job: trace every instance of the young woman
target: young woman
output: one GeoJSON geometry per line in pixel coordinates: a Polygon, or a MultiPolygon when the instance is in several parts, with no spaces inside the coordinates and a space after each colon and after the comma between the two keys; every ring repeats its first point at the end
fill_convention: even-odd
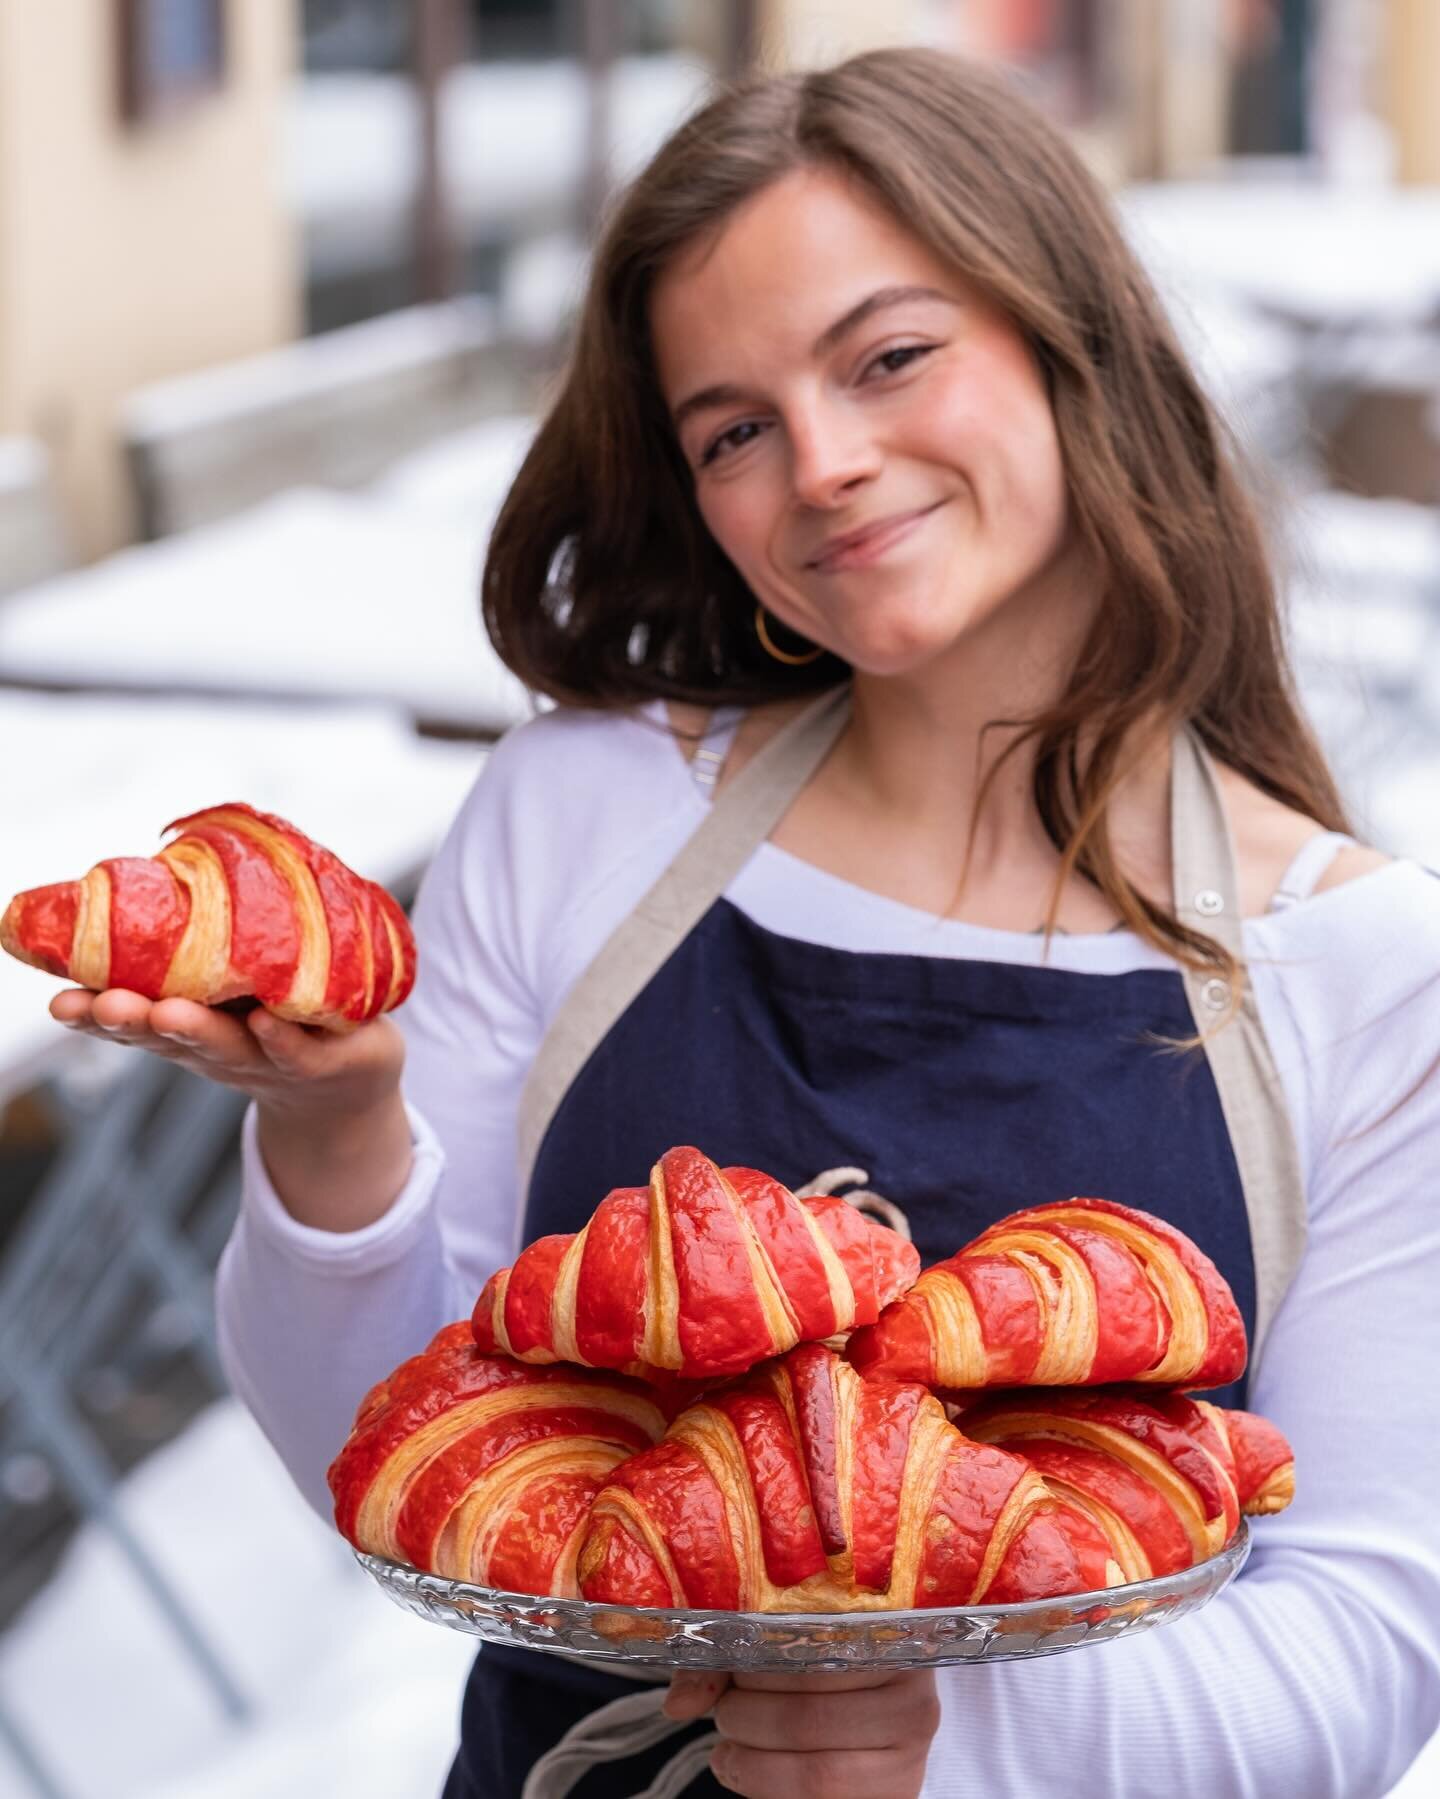
{"type": "MultiPolygon", "coordinates": [[[[758,79],[708,105],[664,147],[619,205],[600,246],[569,372],[497,525],[484,580],[486,622],[509,666],[560,704],[500,744],[430,871],[416,909],[420,983],[405,1011],[342,1039],[120,992],[59,995],[52,1010],[250,1090],[244,1207],[220,1274],[222,1337],[233,1378],[313,1503],[365,1387],[471,1306],[485,1276],[536,1234],[577,1229],[601,1196],[683,1141],[798,1184],[852,1162],[906,1212],[928,1262],[1017,1205],[1092,1192],[1163,1214],[1200,1241],[1232,1282],[1252,1333],[1249,1396],[1295,1443],[1300,1497],[1262,1531],[1247,1575],[1220,1601],[1177,1627],[1078,1655],[931,1675],[675,1683],[672,1716],[712,1715],[724,1742],[693,1791],[813,1794],[1381,1795],[1440,1717],[1440,1441],[1428,1413],[1440,1338],[1440,890],[1422,870],[1353,843],[1330,776],[1291,694],[1274,580],[1229,448],[1099,190],[1055,133],[998,78],[936,53],[889,50],[814,74],[758,79]]],[[[517,1794],[537,1756],[626,1683],[548,1658],[487,1648],[475,1665],[448,1799],[517,1794]]],[[[584,1794],[639,1792],[665,1750],[589,1775],[584,1794]]]]}

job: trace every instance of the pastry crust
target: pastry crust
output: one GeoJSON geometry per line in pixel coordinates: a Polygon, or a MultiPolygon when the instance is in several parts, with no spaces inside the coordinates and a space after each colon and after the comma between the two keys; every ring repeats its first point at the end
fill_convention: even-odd
{"type": "Polygon", "coordinates": [[[871,1327],[857,1331],[846,1351],[859,1370],[951,1388],[1088,1385],[1138,1381],[1211,1387],[1239,1378],[1246,1361],[1245,1332],[1233,1295],[1212,1262],[1183,1234],[1148,1214],[1098,1199],[1076,1199],[1012,1214],[926,1273],[871,1327]]]}
{"type": "Polygon", "coordinates": [[[363,879],[284,820],[237,802],[189,815],[165,828],[180,834],[152,858],[114,858],[98,864],[80,879],[17,894],[0,918],[0,946],[22,960],[97,991],[120,985],[152,999],[183,997],[211,1006],[251,997],[283,1019],[345,1031],[403,1003],[414,983],[415,946],[406,915],[384,888],[363,879]]]}
{"type": "Polygon", "coordinates": [[[528,1594],[576,1597],[575,1558],[594,1497],[617,1464],[660,1438],[666,1419],[658,1396],[625,1377],[559,1366],[536,1369],[477,1351],[465,1320],[442,1329],[422,1355],[410,1359],[365,1397],[348,1440],[328,1471],[338,1529],[355,1547],[451,1578],[528,1594]]]}
{"type": "Polygon", "coordinates": [[[654,1167],[648,1188],[618,1188],[603,1200],[582,1232],[541,1238],[486,1283],[472,1318],[478,1347],[537,1363],[561,1360],[631,1372],[649,1378],[717,1379],[732,1376],[803,1341],[823,1340],[877,1319],[880,1309],[919,1275],[918,1254],[894,1232],[832,1195],[798,1198],[772,1178],[752,1169],[719,1168],[696,1148],[670,1149],[654,1167]]]}
{"type": "Polygon", "coordinates": [[[1026,1459],[1056,1497],[1085,1512],[1102,1531],[1127,1582],[1171,1574],[1218,1553],[1235,1530],[1241,1513],[1280,1510],[1293,1494],[1293,1458],[1284,1437],[1269,1421],[1172,1392],[1141,1388],[1026,1390],[980,1398],[960,1411],[959,1428],[977,1440],[1000,1445],[1026,1459]]]}
{"type": "Polygon", "coordinates": [[[962,1437],[935,1397],[914,1384],[863,1380],[830,1349],[808,1343],[679,1413],[663,1442],[618,1466],[595,1500],[578,1561],[581,1596],[597,1602],[765,1612],[845,1612],[967,1605],[1091,1590],[1119,1577],[1090,1522],[1060,1502],[1020,1456],[962,1437]]]}

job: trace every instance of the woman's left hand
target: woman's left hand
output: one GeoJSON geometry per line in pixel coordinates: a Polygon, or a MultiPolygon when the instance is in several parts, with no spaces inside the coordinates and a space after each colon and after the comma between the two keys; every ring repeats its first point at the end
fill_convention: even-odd
{"type": "Polygon", "coordinates": [[[690,1719],[713,1709],[715,1725],[723,1740],[712,1755],[711,1770],[722,1785],[750,1799],[907,1799],[920,1794],[930,1745],[941,1718],[933,1672],[916,1671],[885,1674],[674,1676],[664,1710],[671,1718],[690,1719]]]}

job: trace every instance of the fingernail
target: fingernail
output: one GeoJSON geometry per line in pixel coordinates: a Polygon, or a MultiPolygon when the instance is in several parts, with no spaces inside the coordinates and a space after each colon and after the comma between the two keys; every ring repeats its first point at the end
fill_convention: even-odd
{"type": "Polygon", "coordinates": [[[96,1022],[100,1024],[100,1028],[108,1033],[116,1033],[125,1028],[119,1024],[107,1024],[97,1020],[96,1022]]]}
{"type": "Polygon", "coordinates": [[[273,1019],[271,1014],[263,1010],[251,1015],[251,1029],[263,1034],[268,1033],[273,1027],[273,1019]]]}
{"type": "Polygon", "coordinates": [[[159,1032],[157,1034],[180,1045],[188,1047],[195,1047],[199,1041],[192,1037],[175,1032],[159,1032]]]}

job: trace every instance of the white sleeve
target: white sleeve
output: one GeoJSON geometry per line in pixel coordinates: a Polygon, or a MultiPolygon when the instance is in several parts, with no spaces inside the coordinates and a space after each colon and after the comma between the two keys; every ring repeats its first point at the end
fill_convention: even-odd
{"type": "Polygon", "coordinates": [[[257,1151],[253,1107],[242,1136],[243,1188],[239,1218],[222,1258],[216,1287],[220,1345],[225,1371],[312,1505],[331,1517],[325,1470],[345,1439],[362,1396],[449,1321],[468,1315],[488,1275],[514,1259],[522,1229],[515,1128],[523,1083],[549,1020],[576,977],[694,827],[690,781],[668,735],[627,716],[556,710],[516,728],[497,744],[423,879],[411,919],[418,947],[417,986],[394,1017],[406,1040],[404,1087],[417,1152],[407,1185],[383,1217],[359,1233],[327,1233],[297,1224],[278,1199],[257,1151]]]}
{"type": "Polygon", "coordinates": [[[1388,1792],[1440,1723],[1440,1433],[1435,1424],[1436,1372],[1440,1367],[1440,888],[1414,870],[1385,872],[1386,913],[1362,918],[1375,900],[1337,888],[1296,911],[1295,959],[1279,976],[1295,1054],[1279,1059],[1308,1172],[1309,1242],[1301,1266],[1267,1341],[1250,1402],[1285,1431],[1297,1452],[1297,1498],[1287,1513],[1253,1522],[1255,1552],[1242,1578],[1197,1615],[1133,1638],[1033,1661],[948,1670],[940,1678],[944,1717],[928,1763],[927,1799],[1055,1792],[1133,1799],[1162,1792],[1180,1799],[1370,1799],[1388,1792]],[[1322,936],[1344,913],[1346,954],[1322,936]]]}
{"type": "Polygon", "coordinates": [[[520,937],[521,918],[543,916],[545,900],[517,831],[516,767],[527,759],[527,725],[497,746],[425,875],[412,916],[418,951],[416,987],[395,1018],[407,1042],[404,1087],[416,1150],[407,1185],[384,1215],[364,1230],[338,1234],[302,1226],[283,1208],[258,1153],[253,1106],[242,1132],[243,1188],[239,1216],[217,1272],[217,1309],[221,1355],[227,1374],[311,1504],[328,1519],[332,1510],[324,1473],[348,1433],[358,1404],[370,1386],[423,1347],[443,1324],[468,1314],[487,1275],[509,1259],[517,1223],[515,1121],[518,1096],[542,1028],[526,970],[532,952],[520,937]],[[522,909],[516,891],[527,878],[532,882],[522,909]]]}

